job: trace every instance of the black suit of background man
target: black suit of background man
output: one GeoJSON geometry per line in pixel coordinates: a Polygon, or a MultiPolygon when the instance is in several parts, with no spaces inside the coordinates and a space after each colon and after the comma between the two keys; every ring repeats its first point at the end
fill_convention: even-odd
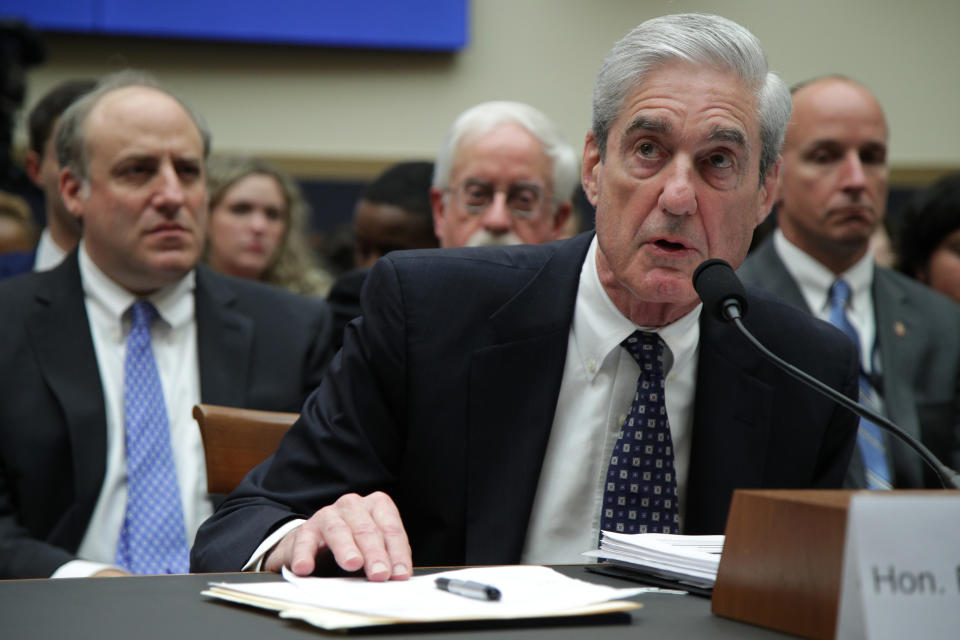
{"type": "MultiPolygon", "coordinates": [[[[49,272],[32,274],[0,283],[0,333],[4,335],[0,348],[0,478],[0,576],[45,576],[73,558],[86,530],[102,484],[106,462],[106,413],[97,362],[86,314],[75,252],[60,266],[49,272]]],[[[322,302],[298,296],[273,287],[220,275],[198,265],[195,296],[201,400],[206,403],[269,410],[298,412],[308,394],[318,385],[326,362],[332,324],[329,309],[322,302]]]]}

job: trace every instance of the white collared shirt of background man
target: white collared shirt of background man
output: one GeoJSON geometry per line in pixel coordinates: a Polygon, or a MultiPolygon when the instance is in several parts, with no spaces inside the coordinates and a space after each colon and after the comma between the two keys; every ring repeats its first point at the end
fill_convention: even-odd
{"type": "Polygon", "coordinates": [[[875,375],[881,373],[881,363],[874,352],[876,333],[876,319],[873,302],[872,287],[875,265],[872,254],[868,252],[848,270],[838,276],[819,262],[794,245],[777,228],[773,236],[774,247],[785,267],[798,285],[808,306],[817,318],[830,322],[830,301],[829,292],[836,279],[841,277],[850,285],[852,293],[847,312],[848,318],[856,330],[861,341],[860,350],[863,370],[875,375]]]}

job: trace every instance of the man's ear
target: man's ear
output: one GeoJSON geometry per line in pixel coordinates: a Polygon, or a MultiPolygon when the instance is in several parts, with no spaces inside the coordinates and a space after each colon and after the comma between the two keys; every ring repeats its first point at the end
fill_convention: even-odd
{"type": "Polygon", "coordinates": [[[436,187],[431,187],[429,193],[430,200],[433,216],[434,228],[434,232],[440,243],[440,246],[444,246],[444,219],[445,211],[444,192],[440,189],[436,187]]]}
{"type": "Polygon", "coordinates": [[[71,215],[78,219],[82,219],[83,201],[86,197],[84,185],[84,181],[78,177],[73,169],[68,167],[62,169],[60,174],[59,185],[60,195],[65,207],[71,215]]]}
{"type": "Polygon", "coordinates": [[[762,223],[772,209],[775,204],[780,204],[779,196],[780,188],[780,171],[783,161],[782,157],[778,157],[777,160],[764,177],[761,186],[761,192],[760,205],[757,212],[757,224],[762,223]]]}
{"type": "Polygon", "coordinates": [[[596,208],[597,203],[597,196],[599,189],[599,171],[602,165],[602,161],[600,157],[600,152],[593,131],[587,131],[582,159],[582,171],[581,175],[582,183],[586,196],[590,203],[596,208]]]}
{"type": "Polygon", "coordinates": [[[39,181],[39,177],[42,160],[40,156],[36,151],[28,150],[25,156],[25,167],[29,178],[37,186],[42,188],[39,181]]]}

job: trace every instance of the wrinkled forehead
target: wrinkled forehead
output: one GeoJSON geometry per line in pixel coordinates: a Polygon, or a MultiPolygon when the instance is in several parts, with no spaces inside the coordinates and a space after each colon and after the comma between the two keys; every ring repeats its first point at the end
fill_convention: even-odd
{"type": "Polygon", "coordinates": [[[733,71],[722,67],[697,64],[681,60],[660,65],[645,75],[643,80],[635,83],[622,100],[617,120],[621,135],[635,128],[648,128],[667,135],[680,135],[684,128],[695,126],[705,130],[701,133],[758,150],[760,142],[760,125],[759,102],[756,90],[733,71]]]}

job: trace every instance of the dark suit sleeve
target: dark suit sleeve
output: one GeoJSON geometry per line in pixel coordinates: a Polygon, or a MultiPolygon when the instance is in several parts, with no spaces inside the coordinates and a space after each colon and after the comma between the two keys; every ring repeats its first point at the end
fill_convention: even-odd
{"type": "Polygon", "coordinates": [[[47,578],[60,566],[74,558],[95,503],[103,475],[105,448],[104,415],[100,380],[84,309],[75,252],[53,271],[23,275],[0,283],[0,418],[0,578],[47,578]]]}
{"type": "Polygon", "coordinates": [[[7,470],[0,467],[0,578],[40,578],[49,577],[57,568],[76,558],[73,554],[58,546],[36,538],[21,524],[17,508],[13,498],[14,493],[6,483],[7,470]]]}
{"type": "Polygon", "coordinates": [[[335,356],[318,389],[308,398],[300,418],[286,435],[276,453],[252,471],[209,520],[200,527],[191,555],[192,571],[239,571],[265,537],[283,523],[293,518],[307,518],[342,495],[353,492],[363,495],[376,490],[393,491],[402,453],[403,438],[398,417],[405,415],[405,348],[401,290],[391,263],[381,260],[371,273],[364,294],[365,317],[347,327],[342,350],[335,356]]]}

